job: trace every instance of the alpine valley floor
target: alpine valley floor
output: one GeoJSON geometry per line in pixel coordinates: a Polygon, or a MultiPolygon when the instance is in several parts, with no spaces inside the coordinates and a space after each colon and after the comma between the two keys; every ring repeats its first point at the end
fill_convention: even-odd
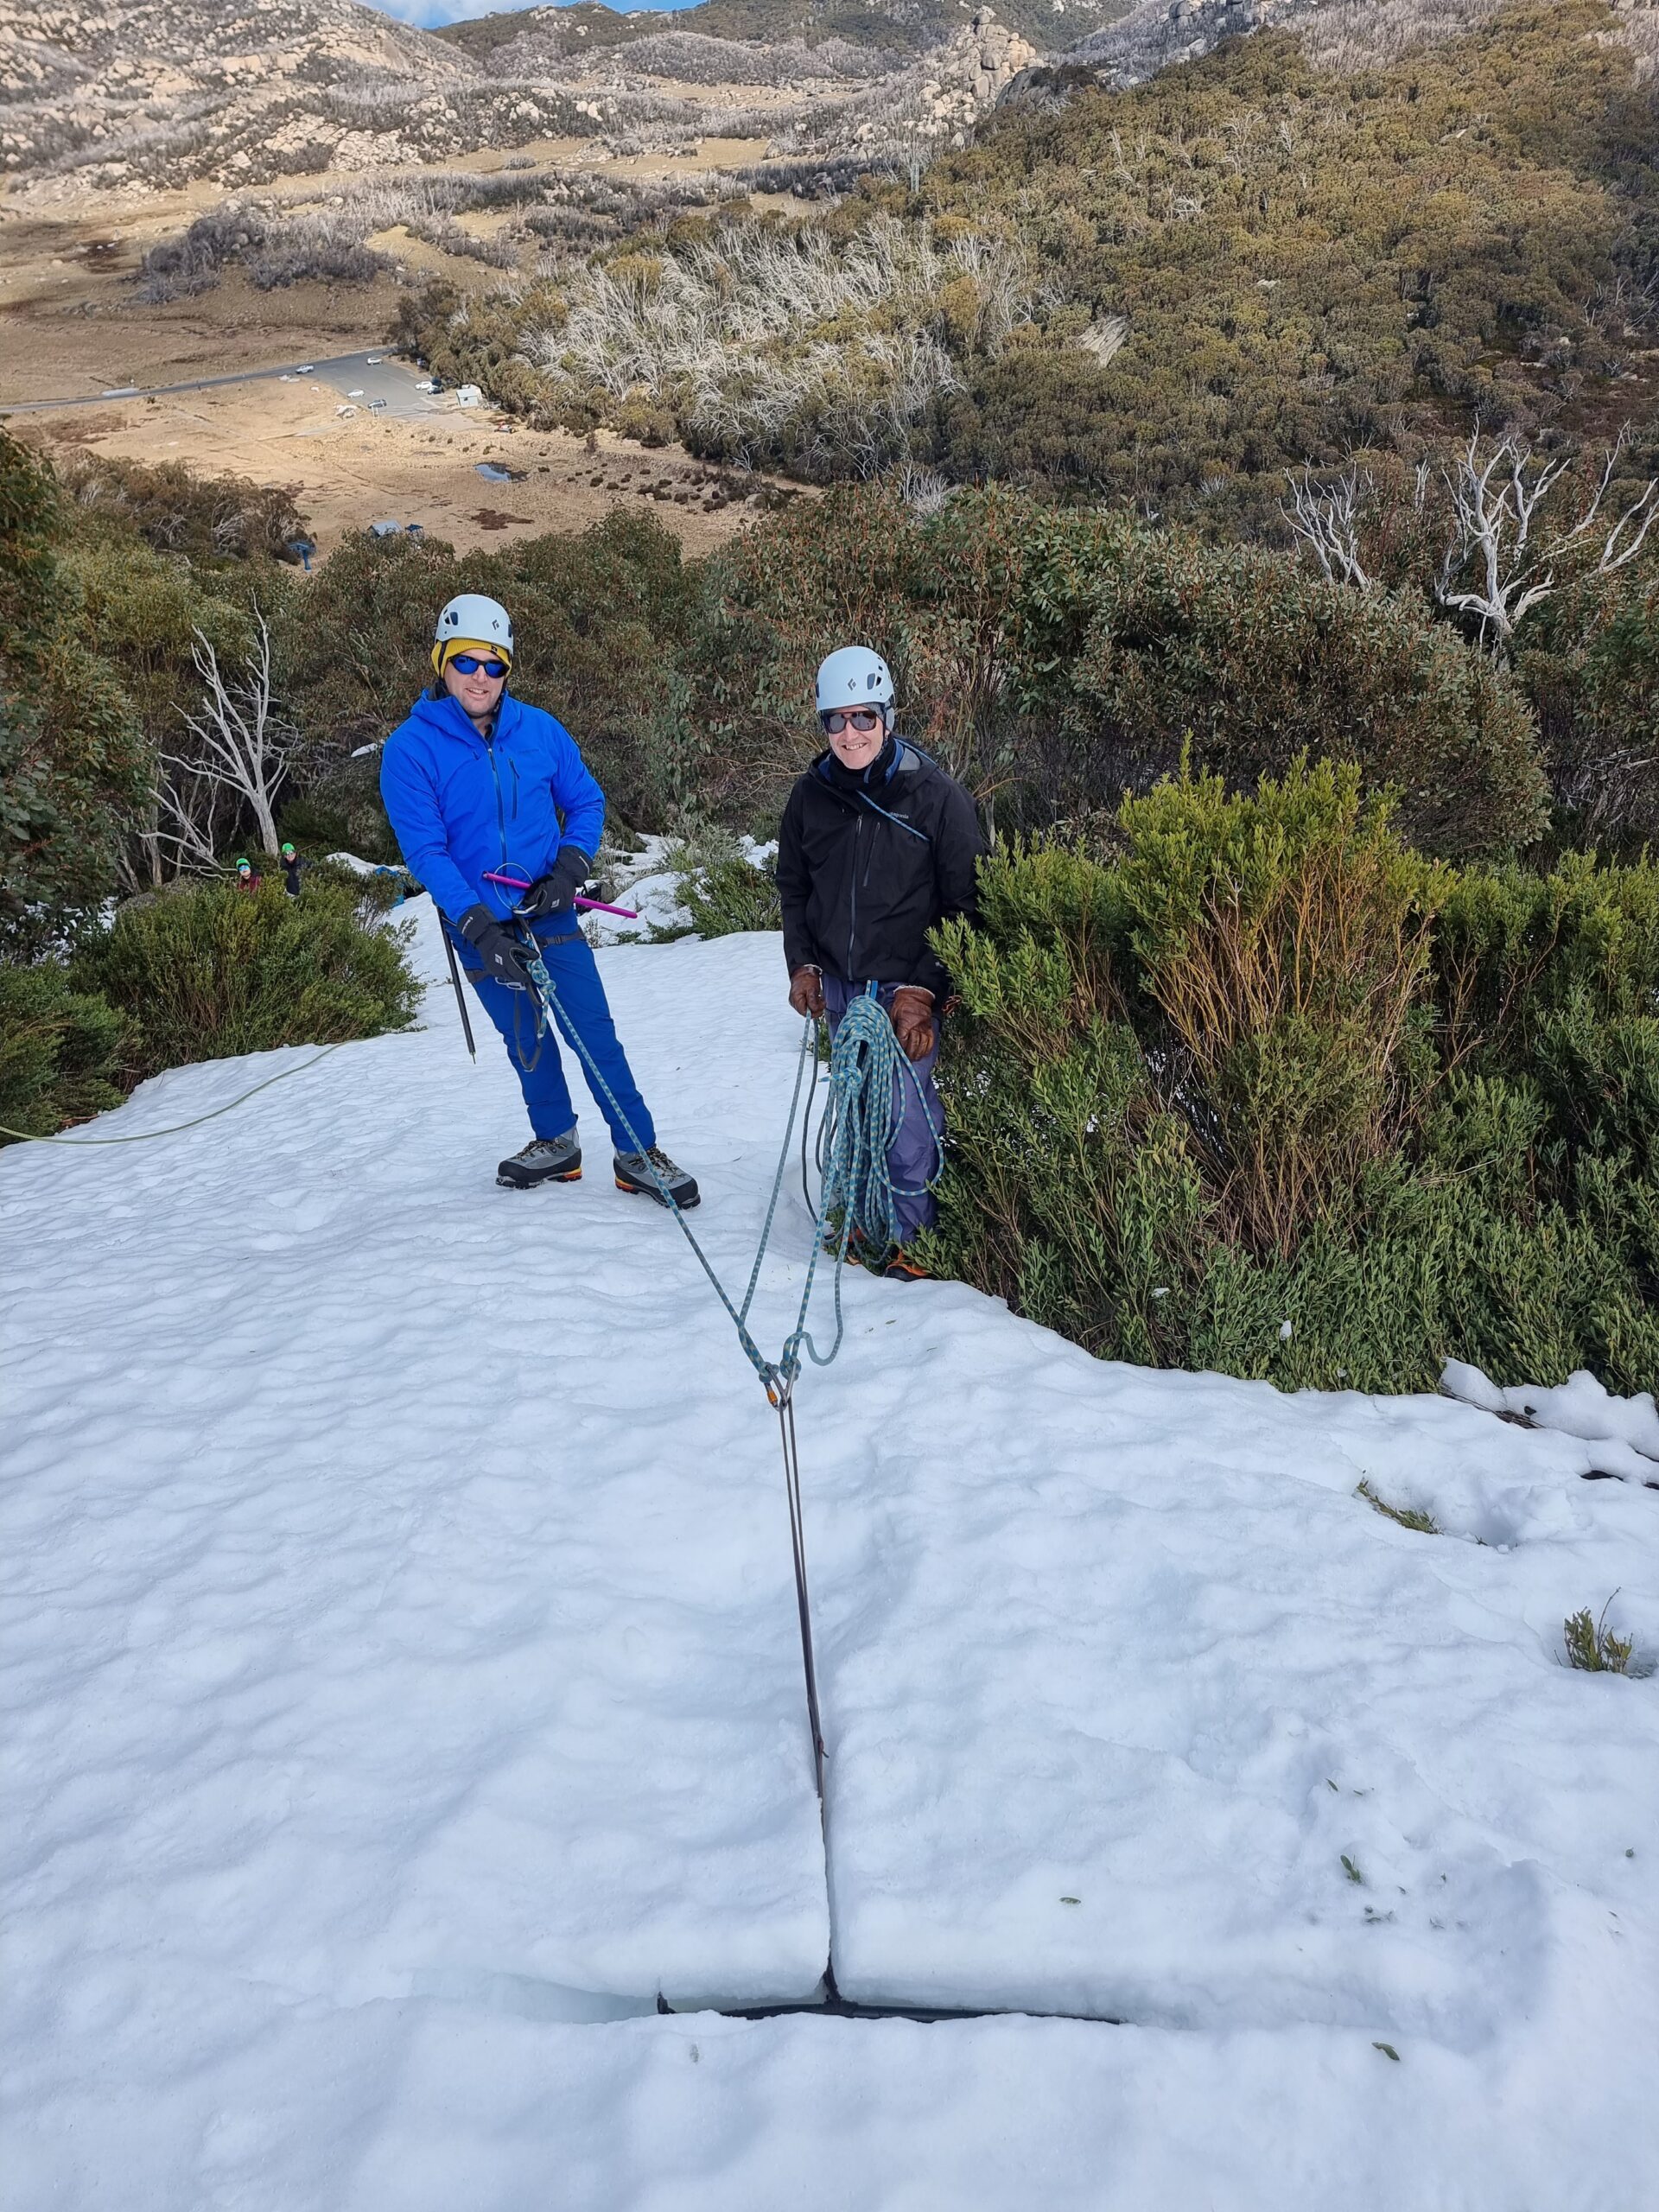
{"type": "MultiPolygon", "coordinates": [[[[1659,2188],[1659,1679],[1576,1674],[1561,1662],[1563,1616],[1607,1599],[1643,1654],[1659,1656],[1659,1499],[1632,1445],[1519,1427],[1451,1399],[1323,1395],[1104,1364],[962,1287],[847,1279],[845,1349],[800,1384],[799,1424],[828,1758],[827,1847],[812,1788],[776,1421],[671,1219],[613,1190],[601,1121],[586,1110],[587,1179],[528,1195],[495,1190],[493,1161],[523,1140],[518,1092],[491,1037],[471,1067],[444,982],[418,1031],[345,1047],[215,1122],[149,1146],[5,1152],[3,1576],[8,1601],[4,2206],[23,2212],[238,2207],[239,2212],[742,2212],[749,2207],[1260,2212],[1648,2212],[1659,2188]],[[724,2017],[718,2011],[810,1998],[830,1955],[847,1998],[987,2013],[962,2022],[724,2017]],[[1357,1495],[1359,1482],[1444,1532],[1402,1528],[1357,1495]]],[[[669,1149],[703,1181],[698,1233],[741,1290],[769,1192],[798,1042],[773,938],[605,949],[612,1001],[669,1149]]],[[[160,1129],[229,1099],[304,1052],[173,1071],[81,1136],[160,1129]]],[[[758,1297],[762,1343],[777,1348],[798,1296],[810,1240],[795,1185],[758,1297]]],[[[429,906],[416,901],[417,957],[442,974],[429,906]]]]}

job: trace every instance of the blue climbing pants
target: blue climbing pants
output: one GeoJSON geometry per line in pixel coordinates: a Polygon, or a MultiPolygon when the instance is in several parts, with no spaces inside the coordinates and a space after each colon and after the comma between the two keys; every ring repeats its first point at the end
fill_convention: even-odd
{"type": "MultiPolygon", "coordinates": [[[[907,1243],[917,1230],[935,1225],[938,1210],[934,1195],[924,1186],[938,1178],[942,1164],[933,1132],[944,1130],[944,1109],[934,1078],[942,1033],[941,1019],[935,1007],[933,1049],[922,1059],[896,1071],[893,1081],[896,1128],[888,1149],[887,1164],[901,1241],[907,1243]]],[[[828,1020],[833,1037],[851,1001],[863,993],[826,972],[823,976],[828,1020]]],[[[884,1008],[890,1008],[896,985],[881,985],[878,995],[884,1008]]]]}
{"type": "MultiPolygon", "coordinates": [[[[600,1091],[594,1094],[608,1126],[615,1151],[629,1152],[654,1146],[657,1137],[650,1112],[637,1087],[616,1033],[592,949],[579,931],[568,937],[538,939],[541,954],[567,1021],[584,1044],[622,1109],[620,1116],[600,1091]]],[[[561,1039],[551,1023],[537,1040],[536,1005],[531,991],[514,989],[480,973],[469,973],[468,980],[504,1039],[519,1080],[534,1135],[541,1139],[563,1136],[578,1119],[561,1058],[561,1039]]],[[[458,948],[464,963],[472,954],[463,940],[458,948]]]]}

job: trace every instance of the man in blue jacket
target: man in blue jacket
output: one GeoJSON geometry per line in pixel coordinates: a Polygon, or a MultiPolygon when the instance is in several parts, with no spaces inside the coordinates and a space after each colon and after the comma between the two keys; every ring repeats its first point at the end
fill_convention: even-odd
{"type": "Polygon", "coordinates": [[[654,1125],[619,1042],[592,951],[581,931],[574,899],[590,874],[604,822],[605,799],[567,730],[549,714],[521,702],[508,691],[514,639],[507,611],[492,598],[467,593],[449,601],[438,619],[432,658],[436,681],[384,746],[380,780],[384,802],[407,866],[434,899],[475,991],[502,1035],[519,1078],[534,1134],[531,1142],[498,1166],[498,1183],[517,1188],[580,1179],[582,1157],[575,1109],[551,1027],[539,1038],[524,931],[532,935],[566,1018],[603,1077],[615,1103],[596,1091],[613,1137],[616,1186],[662,1201],[663,1185],[682,1208],[698,1203],[697,1184],[657,1147],[654,1125]],[[484,880],[492,874],[512,878],[512,887],[484,880]]]}

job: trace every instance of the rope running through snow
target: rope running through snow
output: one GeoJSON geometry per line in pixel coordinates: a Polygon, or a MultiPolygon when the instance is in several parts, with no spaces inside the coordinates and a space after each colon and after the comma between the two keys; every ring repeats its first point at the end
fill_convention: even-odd
{"type": "MultiPolygon", "coordinates": [[[[900,1242],[894,1198],[922,1193],[891,1183],[887,1154],[904,1109],[904,1084],[912,1084],[932,1135],[936,1162],[931,1188],[943,1166],[942,1133],[873,987],[849,1004],[831,1043],[827,1099],[817,1154],[822,1180],[811,1253],[796,1322],[775,1363],[762,1353],[747,1325],[784,1184],[809,1058],[817,1084],[817,1026],[810,1016],[804,1025],[790,1109],[760,1237],[741,1302],[734,1305],[665,1181],[567,1014],[532,939],[528,966],[538,1002],[538,1033],[550,1021],[575,1048],[597,1091],[610,1106],[736,1330],[741,1344],[779,1416],[817,1791],[823,1800],[824,1751],[813,1656],[792,1398],[803,1350],[820,1367],[834,1362],[845,1336],[840,1281],[852,1246],[874,1255],[890,1250],[900,1242]],[[820,1352],[807,1326],[818,1262],[832,1257],[835,1336],[828,1352],[820,1352]]],[[[220,1106],[168,1128],[107,1137],[42,1136],[0,1126],[0,1135],[72,1148],[141,1143],[188,1132],[231,1112],[275,1084],[313,1068],[340,1046],[327,1045],[299,1066],[283,1069],[220,1106]]],[[[811,1113],[810,1094],[802,1127],[803,1172],[811,1113]]]]}
{"type": "Polygon", "coordinates": [[[60,1145],[73,1148],[140,1143],[184,1133],[231,1112],[273,1084],[315,1067],[321,1060],[339,1049],[341,1040],[323,1046],[308,1060],[275,1073],[234,1098],[196,1117],[167,1128],[107,1137],[79,1137],[30,1134],[0,1125],[0,1134],[28,1143],[60,1145]]]}
{"type": "Polygon", "coordinates": [[[811,1627],[793,1397],[802,1346],[820,1367],[833,1362],[844,1338],[840,1278],[855,1235],[874,1254],[898,1243],[895,1196],[910,1194],[891,1184],[886,1159],[904,1106],[902,1084],[913,1084],[935,1141],[935,1180],[943,1166],[942,1135],[874,987],[849,1004],[833,1039],[819,1159],[823,1179],[810,1258],[796,1323],[776,1363],[767,1361],[747,1325],[785,1177],[809,1055],[817,1077],[817,1024],[810,1016],[804,1024],[789,1113],[761,1234],[741,1304],[734,1305],[662,1175],[564,1010],[544,962],[531,940],[527,963],[542,1014],[575,1049],[596,1091],[611,1108],[738,1332],[739,1340],[779,1416],[789,1510],[807,1704],[817,1796],[823,1807],[825,1757],[811,1627]],[[834,1261],[835,1339],[827,1353],[819,1353],[806,1325],[818,1261],[827,1251],[834,1261]],[[830,1223],[836,1224],[833,1243],[827,1242],[830,1223]]]}

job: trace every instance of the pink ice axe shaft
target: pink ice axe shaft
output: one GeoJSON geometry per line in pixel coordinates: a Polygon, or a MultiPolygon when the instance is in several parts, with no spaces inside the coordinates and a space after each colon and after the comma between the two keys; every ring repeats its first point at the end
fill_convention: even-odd
{"type": "MultiPolygon", "coordinates": [[[[624,918],[639,919],[638,912],[578,895],[574,899],[575,906],[584,910],[602,912],[624,918]]],[[[530,887],[529,879],[516,875],[511,875],[498,872],[486,872],[482,880],[521,893],[530,887]]]]}

